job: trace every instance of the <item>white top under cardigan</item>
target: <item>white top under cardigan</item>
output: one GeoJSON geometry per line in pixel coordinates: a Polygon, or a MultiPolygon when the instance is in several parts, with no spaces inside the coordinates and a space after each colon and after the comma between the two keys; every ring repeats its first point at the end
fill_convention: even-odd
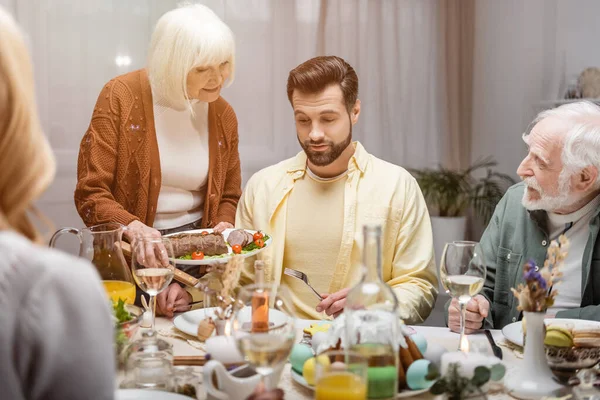
{"type": "Polygon", "coordinates": [[[209,162],[208,102],[193,101],[191,110],[187,108],[180,110],[168,107],[163,100],[157,99],[154,103],[154,120],[159,152],[162,180],[153,227],[157,229],[166,229],[175,228],[198,220],[202,217],[207,185],[209,162]]]}

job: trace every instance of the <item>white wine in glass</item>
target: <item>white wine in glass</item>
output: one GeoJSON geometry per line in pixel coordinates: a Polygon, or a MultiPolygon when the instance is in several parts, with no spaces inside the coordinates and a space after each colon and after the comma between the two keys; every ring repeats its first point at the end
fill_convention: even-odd
{"type": "Polygon", "coordinates": [[[463,350],[462,346],[464,342],[465,320],[466,308],[469,301],[482,290],[486,276],[486,263],[480,246],[478,242],[465,241],[456,241],[451,243],[447,243],[444,249],[440,265],[440,280],[445,289],[453,298],[457,299],[460,307],[460,339],[458,349],[463,350]]]}
{"type": "Polygon", "coordinates": [[[136,280],[140,289],[152,296],[156,296],[168,287],[174,276],[174,272],[167,268],[147,268],[145,269],[140,269],[135,272],[136,280]]]}
{"type": "Polygon", "coordinates": [[[174,255],[172,245],[168,238],[160,237],[144,237],[138,236],[131,242],[132,256],[131,254],[132,274],[134,279],[140,289],[147,293],[150,297],[150,306],[152,318],[151,330],[155,329],[155,312],[156,296],[168,287],[172,280],[174,275],[175,267],[174,255]]]}
{"type": "Polygon", "coordinates": [[[296,337],[295,326],[295,318],[291,296],[287,287],[263,283],[245,286],[240,289],[237,299],[238,308],[231,322],[231,330],[240,351],[248,363],[252,365],[263,380],[268,376],[288,359],[296,337]],[[262,319],[264,315],[255,309],[259,299],[262,306],[264,301],[268,307],[268,320],[266,330],[261,327],[267,321],[252,321],[252,317],[262,319]],[[261,329],[255,329],[260,324],[261,329]]]}

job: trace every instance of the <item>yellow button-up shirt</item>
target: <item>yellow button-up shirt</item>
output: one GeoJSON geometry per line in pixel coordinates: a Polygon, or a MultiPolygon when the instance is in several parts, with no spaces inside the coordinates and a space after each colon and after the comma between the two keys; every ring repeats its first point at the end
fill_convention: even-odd
{"type": "MultiPolygon", "coordinates": [[[[344,219],[341,246],[328,292],[333,293],[356,284],[362,277],[362,227],[366,224],[381,224],[383,233],[382,240],[383,251],[382,266],[383,280],[394,289],[400,305],[399,316],[408,324],[420,323],[426,319],[434,306],[437,294],[437,281],[430,219],[424,199],[416,181],[406,170],[370,155],[359,142],[354,142],[355,152],[349,162],[344,195],[344,219]]],[[[261,170],[249,179],[238,205],[236,223],[238,228],[263,230],[273,238],[273,243],[258,256],[266,261],[265,280],[279,283],[282,277],[287,213],[295,211],[287,208],[287,200],[296,180],[306,173],[307,158],[304,152],[300,152],[297,156],[261,170]]],[[[253,280],[252,268],[247,268],[242,275],[240,284],[244,284],[253,280]]],[[[318,234],[314,234],[318,245],[318,234]]]]}

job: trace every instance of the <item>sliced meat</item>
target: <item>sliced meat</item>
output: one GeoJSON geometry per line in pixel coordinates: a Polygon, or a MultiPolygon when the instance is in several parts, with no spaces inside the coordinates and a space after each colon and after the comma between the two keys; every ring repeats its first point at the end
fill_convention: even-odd
{"type": "Polygon", "coordinates": [[[239,245],[243,248],[244,247],[253,241],[253,235],[250,233],[242,229],[238,229],[231,232],[228,237],[228,243],[232,246],[239,245]]]}
{"type": "Polygon", "coordinates": [[[183,233],[178,235],[169,236],[173,246],[174,256],[179,257],[197,251],[201,251],[207,256],[220,255],[229,252],[222,234],[212,233],[206,235],[196,234],[187,234],[183,233]]]}

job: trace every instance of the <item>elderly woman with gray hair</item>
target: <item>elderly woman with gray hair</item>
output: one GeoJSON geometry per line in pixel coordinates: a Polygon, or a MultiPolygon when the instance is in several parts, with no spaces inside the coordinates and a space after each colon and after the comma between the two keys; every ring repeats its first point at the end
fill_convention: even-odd
{"type": "Polygon", "coordinates": [[[24,399],[73,400],[84,398],[112,399],[114,395],[115,363],[113,345],[114,328],[107,299],[95,268],[88,262],[43,246],[41,236],[28,216],[28,211],[35,211],[33,204],[53,181],[56,162],[41,128],[35,103],[33,71],[23,36],[12,18],[0,6],[0,172],[0,280],[0,386],[2,399],[20,400],[24,399]]]}
{"type": "MultiPolygon", "coordinates": [[[[231,31],[207,6],[192,4],[169,11],[159,19],[151,38],[147,68],[131,72],[113,79],[103,87],[94,108],[90,125],[81,142],[78,164],[78,181],[74,197],[78,212],[87,226],[116,221],[126,226],[125,237],[130,240],[136,236],[150,236],[154,237],[196,228],[213,228],[218,232],[233,227],[237,205],[241,192],[241,175],[238,148],[238,131],[236,115],[233,109],[220,95],[221,89],[233,80],[235,57],[234,37],[231,31]]],[[[187,310],[187,303],[202,295],[193,289],[188,293],[177,284],[173,284],[157,297],[157,312],[170,316],[176,311],[187,310]]]]}

